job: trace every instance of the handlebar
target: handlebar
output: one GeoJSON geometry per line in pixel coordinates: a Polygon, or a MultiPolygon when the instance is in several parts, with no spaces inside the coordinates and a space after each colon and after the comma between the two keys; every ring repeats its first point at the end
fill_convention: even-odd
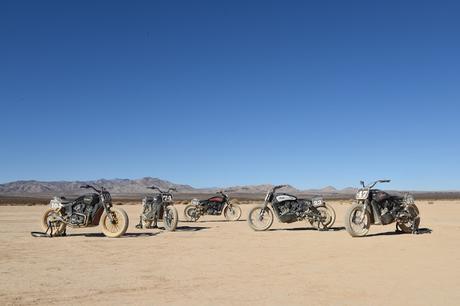
{"type": "Polygon", "coordinates": [[[166,191],[161,190],[160,188],[155,186],[150,186],[152,187],[147,187],[148,189],[157,190],[161,193],[171,193],[169,192],[173,191],[177,192],[177,189],[173,187],[171,187],[166,191]]]}
{"type": "Polygon", "coordinates": [[[91,185],[87,184],[88,185],[83,185],[79,187],[81,188],[88,189],[92,189],[98,193],[102,193],[103,190],[104,192],[105,188],[103,187],[102,186],[100,190],[91,185]]]}
{"type": "Polygon", "coordinates": [[[224,197],[228,198],[228,196],[225,192],[224,194],[224,191],[220,190],[221,191],[217,191],[216,194],[219,194],[223,196],[224,197]]]}
{"type": "Polygon", "coordinates": [[[387,179],[383,180],[378,180],[367,186],[366,187],[363,181],[361,181],[362,186],[365,188],[373,188],[376,184],[381,183],[389,183],[392,181],[390,180],[387,179]]]}

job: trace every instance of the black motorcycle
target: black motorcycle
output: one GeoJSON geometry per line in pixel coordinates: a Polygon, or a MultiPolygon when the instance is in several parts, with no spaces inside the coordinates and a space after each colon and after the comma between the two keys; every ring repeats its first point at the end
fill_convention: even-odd
{"type": "Polygon", "coordinates": [[[231,221],[237,221],[241,216],[242,212],[240,207],[236,204],[232,204],[229,199],[228,195],[221,191],[217,192],[218,196],[215,196],[208,199],[204,200],[193,199],[191,203],[185,207],[184,212],[185,219],[188,221],[194,222],[198,220],[202,215],[219,215],[223,214],[226,220],[231,221]]]}
{"type": "Polygon", "coordinates": [[[159,188],[155,186],[147,187],[147,188],[158,191],[159,193],[151,196],[147,196],[143,198],[142,203],[143,210],[140,216],[139,224],[136,225],[136,228],[140,229],[144,228],[148,229],[157,228],[157,221],[162,221],[166,230],[171,231],[175,231],[178,223],[178,214],[177,209],[173,205],[173,197],[171,192],[177,190],[174,188],[170,188],[166,191],[163,191],[159,188]]]}
{"type": "Polygon", "coordinates": [[[267,193],[263,205],[257,206],[251,209],[248,216],[248,222],[250,227],[257,231],[264,231],[270,228],[273,222],[275,213],[278,220],[283,223],[289,223],[306,220],[313,226],[320,230],[326,230],[332,227],[335,221],[336,215],[334,209],[325,203],[322,197],[316,197],[309,199],[299,199],[292,195],[284,193],[274,193],[278,190],[288,185],[280,185],[272,187],[267,193]]]}
{"type": "Polygon", "coordinates": [[[367,186],[361,181],[362,188],[360,188],[356,194],[356,201],[349,209],[345,217],[345,225],[346,229],[351,236],[356,237],[365,236],[368,232],[371,224],[381,225],[385,225],[396,222],[396,229],[406,233],[417,233],[420,222],[420,215],[412,195],[407,194],[402,197],[397,195],[391,195],[386,192],[372,188],[379,183],[389,183],[391,180],[378,180],[367,186]]]}
{"type": "Polygon", "coordinates": [[[69,226],[73,228],[93,227],[98,226],[101,222],[101,229],[105,236],[114,238],[122,236],[127,230],[129,221],[126,213],[123,209],[113,207],[110,193],[103,187],[97,188],[91,185],[84,185],[79,188],[92,189],[96,193],[89,193],[74,199],[68,199],[64,197],[54,197],[50,202],[50,208],[45,211],[41,221],[43,229],[52,236],[62,236],[66,234],[66,227],[69,226]]]}

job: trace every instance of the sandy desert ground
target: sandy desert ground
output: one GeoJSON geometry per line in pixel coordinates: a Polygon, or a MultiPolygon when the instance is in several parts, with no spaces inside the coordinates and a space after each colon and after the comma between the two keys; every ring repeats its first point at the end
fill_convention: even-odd
{"type": "MultiPolygon", "coordinates": [[[[367,238],[351,238],[343,228],[343,217],[347,206],[332,202],[337,212],[337,221],[333,231],[321,232],[304,227],[304,223],[282,224],[275,222],[271,230],[266,232],[254,232],[248,226],[246,221],[224,222],[222,217],[206,217],[196,223],[180,222],[178,232],[165,232],[161,230],[138,230],[134,228],[140,207],[123,205],[131,219],[128,236],[118,239],[111,239],[101,236],[99,229],[70,230],[68,237],[54,238],[33,238],[29,232],[39,230],[38,220],[45,206],[0,206],[0,305],[32,304],[165,305],[382,305],[458,305],[460,300],[460,201],[436,201],[432,205],[423,200],[419,205],[422,216],[421,227],[431,229],[433,233],[417,235],[394,234],[394,225],[373,227],[367,238]]],[[[243,220],[251,206],[246,204],[243,208],[243,220]]],[[[183,205],[177,205],[181,218],[183,205]]]]}

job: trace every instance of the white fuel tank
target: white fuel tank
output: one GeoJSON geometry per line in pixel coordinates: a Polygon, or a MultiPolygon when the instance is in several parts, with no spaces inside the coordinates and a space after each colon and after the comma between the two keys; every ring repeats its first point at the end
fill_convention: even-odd
{"type": "Polygon", "coordinates": [[[288,200],[297,200],[296,197],[288,195],[278,195],[277,197],[276,195],[276,200],[279,202],[287,201],[288,200]]]}

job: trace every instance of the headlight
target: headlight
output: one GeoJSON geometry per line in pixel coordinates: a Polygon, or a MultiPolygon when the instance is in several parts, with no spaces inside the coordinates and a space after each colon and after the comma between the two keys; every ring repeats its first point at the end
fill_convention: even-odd
{"type": "Polygon", "coordinates": [[[147,203],[147,199],[145,198],[143,198],[142,201],[142,205],[145,205],[147,203]]]}
{"type": "Polygon", "coordinates": [[[111,196],[109,192],[104,192],[103,191],[102,196],[105,202],[110,203],[112,202],[112,200],[111,196]]]}
{"type": "Polygon", "coordinates": [[[199,200],[197,199],[193,199],[191,202],[191,204],[196,205],[200,204],[199,203],[199,200]]]}

